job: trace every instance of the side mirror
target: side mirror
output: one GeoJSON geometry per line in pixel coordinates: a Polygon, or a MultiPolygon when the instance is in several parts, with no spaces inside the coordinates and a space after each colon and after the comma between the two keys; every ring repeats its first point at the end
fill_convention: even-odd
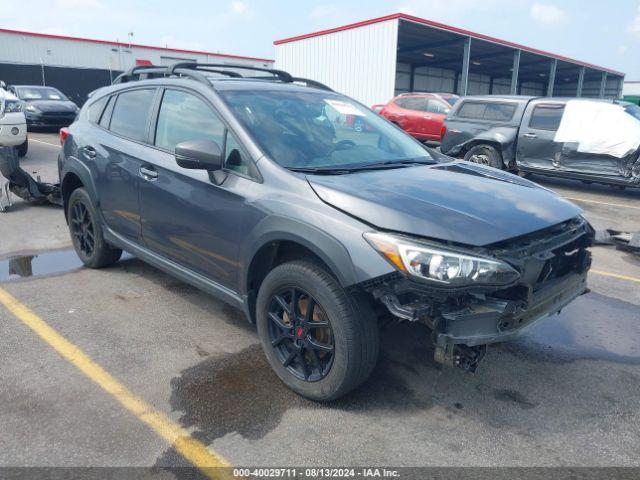
{"type": "Polygon", "coordinates": [[[223,163],[223,155],[219,146],[216,142],[209,140],[194,140],[179,143],[175,148],[175,158],[178,165],[184,168],[191,169],[199,169],[213,171],[222,169],[223,163]]]}

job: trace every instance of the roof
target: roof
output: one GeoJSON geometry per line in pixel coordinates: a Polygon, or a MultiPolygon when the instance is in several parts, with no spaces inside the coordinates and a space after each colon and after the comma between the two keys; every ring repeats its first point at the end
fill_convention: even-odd
{"type": "Polygon", "coordinates": [[[314,32],[306,34],[282,39],[274,41],[274,45],[279,45],[298,41],[310,38],[358,28],[365,26],[392,20],[403,20],[420,24],[430,27],[493,43],[552,58],[562,61],[602,71],[618,76],[624,76],[624,73],[610,69],[541,50],[482,34],[444,24],[430,20],[403,13],[396,13],[390,15],[379,17],[329,29],[314,32]]]}
{"type": "Polygon", "coordinates": [[[159,51],[206,55],[236,59],[257,61],[264,62],[274,62],[274,60],[262,58],[206,51],[192,50],[163,47],[154,46],[124,42],[120,42],[104,40],[79,37],[74,37],[62,35],[40,33],[0,28],[0,33],[5,33],[28,36],[43,38],[47,38],[80,42],[84,42],[115,46],[126,48],[130,47],[147,49],[159,51]]]}

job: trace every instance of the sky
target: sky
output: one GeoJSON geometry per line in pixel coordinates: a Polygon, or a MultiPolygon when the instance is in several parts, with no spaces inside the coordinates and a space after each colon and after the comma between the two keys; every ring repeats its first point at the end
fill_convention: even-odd
{"type": "Polygon", "coordinates": [[[627,80],[640,80],[640,0],[425,0],[357,0],[310,0],[184,0],[180,1],[68,0],[0,0],[0,28],[5,28],[127,42],[131,32],[133,43],[212,51],[274,59],[274,40],[398,12],[403,12],[533,47],[627,73],[627,80]]]}

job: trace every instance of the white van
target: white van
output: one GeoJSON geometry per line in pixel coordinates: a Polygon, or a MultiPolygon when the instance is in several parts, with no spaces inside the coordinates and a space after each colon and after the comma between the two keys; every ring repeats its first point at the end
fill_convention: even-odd
{"type": "Polygon", "coordinates": [[[0,147],[7,146],[11,146],[16,147],[20,157],[24,157],[27,153],[28,148],[27,131],[26,122],[21,100],[0,86],[0,147]]]}

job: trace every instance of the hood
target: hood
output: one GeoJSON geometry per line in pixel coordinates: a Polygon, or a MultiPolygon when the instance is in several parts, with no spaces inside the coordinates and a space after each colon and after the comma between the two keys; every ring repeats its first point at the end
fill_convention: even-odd
{"type": "Polygon", "coordinates": [[[77,108],[75,104],[71,101],[65,100],[30,100],[26,101],[26,105],[30,105],[34,107],[43,112],[75,113],[77,108]]]}
{"type": "Polygon", "coordinates": [[[326,203],[380,229],[474,246],[483,246],[527,234],[571,219],[582,212],[580,208],[550,191],[531,182],[498,170],[464,162],[452,162],[444,164],[364,172],[334,176],[311,175],[306,178],[318,196],[326,203]]]}

